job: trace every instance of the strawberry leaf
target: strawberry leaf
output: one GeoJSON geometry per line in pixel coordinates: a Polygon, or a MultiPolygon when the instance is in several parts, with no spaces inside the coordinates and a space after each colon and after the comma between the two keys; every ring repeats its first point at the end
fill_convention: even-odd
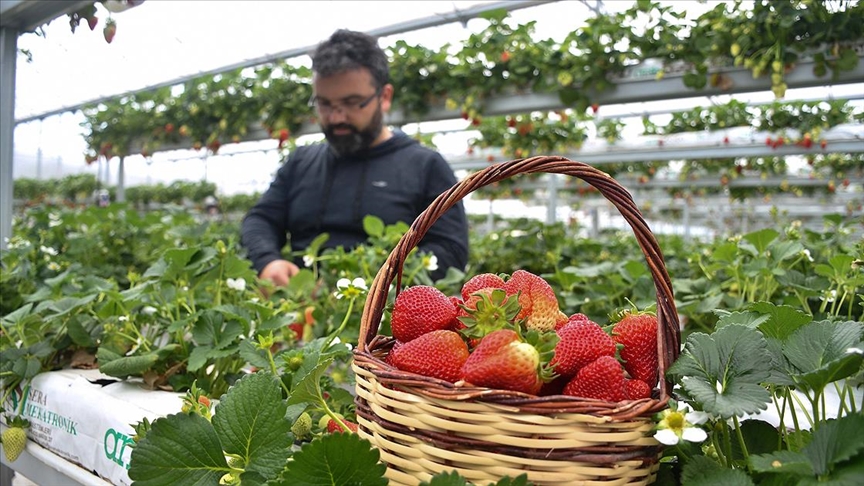
{"type": "Polygon", "coordinates": [[[783,344],[783,355],[793,368],[790,373],[796,383],[817,391],[822,390],[827,384],[850,376],[858,371],[864,359],[860,344],[864,330],[864,324],[852,321],[841,322],[821,321],[811,323],[801,328],[789,337],[783,344]]]}
{"type": "Polygon", "coordinates": [[[668,372],[677,377],[688,394],[699,403],[704,411],[725,418],[758,412],[767,408],[770,396],[766,388],[760,384],[770,376],[772,359],[765,338],[758,331],[739,325],[729,325],[719,329],[712,334],[694,333],[688,337],[683,353],[668,372]]]}
{"type": "MultiPolygon", "coordinates": [[[[435,475],[428,481],[421,482],[419,486],[468,486],[470,483],[456,471],[450,471],[448,472],[442,472],[435,475]]],[[[534,484],[527,480],[527,474],[523,473],[515,478],[507,477],[501,478],[497,483],[488,483],[493,486],[530,486],[534,484]]]]}
{"type": "Polygon", "coordinates": [[[304,446],[294,454],[286,469],[277,481],[270,482],[275,486],[339,486],[346,485],[385,486],[389,483],[384,475],[386,468],[380,461],[379,451],[366,440],[353,433],[336,433],[323,435],[304,446]]]}
{"type": "Polygon", "coordinates": [[[743,471],[723,468],[717,462],[704,456],[695,456],[686,463],[682,470],[681,483],[690,486],[713,486],[717,485],[732,486],[753,486],[754,484],[751,478],[743,471]]]}
{"type": "Polygon", "coordinates": [[[218,484],[220,478],[230,471],[215,430],[209,421],[199,415],[179,413],[157,419],[152,424],[151,429],[132,451],[130,468],[128,473],[135,486],[161,486],[167,484],[218,484]]]}
{"type": "Polygon", "coordinates": [[[812,321],[812,317],[799,309],[789,306],[778,306],[768,302],[757,302],[749,305],[746,309],[768,316],[768,319],[764,322],[759,324],[758,328],[765,336],[780,339],[785,339],[802,326],[812,321]]]}
{"type": "Polygon", "coordinates": [[[282,390],[276,378],[264,372],[245,376],[234,385],[222,399],[213,418],[213,424],[223,444],[225,452],[237,455],[244,459],[246,472],[256,472],[268,479],[274,477],[282,470],[291,445],[290,430],[290,422],[284,420],[287,406],[282,399],[282,390]]]}
{"type": "Polygon", "coordinates": [[[769,454],[751,456],[751,464],[756,472],[777,473],[790,473],[806,478],[811,478],[835,484],[859,484],[862,476],[862,465],[861,456],[864,451],[864,444],[860,438],[864,432],[864,416],[853,414],[837,419],[829,419],[813,432],[812,440],[799,452],[780,451],[769,454]]]}

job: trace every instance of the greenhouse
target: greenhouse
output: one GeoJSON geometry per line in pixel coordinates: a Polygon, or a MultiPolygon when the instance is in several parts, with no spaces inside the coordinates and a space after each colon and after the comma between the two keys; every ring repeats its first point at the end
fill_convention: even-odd
{"type": "Polygon", "coordinates": [[[864,484],[864,181],[864,6],[858,0],[317,2],[87,0],[1,0],[0,5],[0,424],[0,486],[107,485],[681,485],[864,484]]]}

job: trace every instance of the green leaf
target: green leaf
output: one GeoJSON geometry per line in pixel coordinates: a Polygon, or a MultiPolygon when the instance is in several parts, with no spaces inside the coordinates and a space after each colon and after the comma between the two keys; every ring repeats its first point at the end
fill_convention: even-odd
{"type": "MultiPolygon", "coordinates": [[[[294,404],[308,402],[317,404],[321,402],[320,380],[333,360],[333,358],[319,358],[318,353],[312,353],[311,357],[318,361],[316,365],[306,373],[302,373],[302,368],[297,373],[298,380],[291,391],[291,395],[288,400],[288,404],[294,404]]],[[[308,360],[311,355],[306,355],[303,360],[308,360]]]]}
{"type": "Polygon", "coordinates": [[[420,483],[420,486],[469,486],[467,480],[456,471],[451,471],[447,472],[443,472],[436,474],[428,481],[424,481],[420,483]]]}
{"type": "Polygon", "coordinates": [[[822,390],[827,384],[850,376],[858,371],[864,358],[860,350],[856,351],[864,333],[864,324],[852,321],[840,322],[821,321],[810,323],[794,333],[783,345],[783,355],[798,373],[792,373],[793,380],[814,390],[822,390]]]}
{"type": "Polygon", "coordinates": [[[277,379],[267,372],[261,372],[245,376],[233,385],[217,406],[213,419],[213,425],[223,445],[225,452],[241,456],[246,462],[246,471],[254,471],[269,479],[274,477],[283,469],[292,442],[289,433],[291,424],[284,419],[287,407],[282,398],[282,390],[277,379]]]}
{"type": "Polygon", "coordinates": [[[220,313],[211,309],[207,309],[199,318],[195,323],[192,330],[192,336],[197,345],[210,345],[218,349],[224,348],[230,345],[239,337],[243,330],[241,324],[236,321],[231,321],[225,322],[224,316],[220,313]]]}
{"type": "Polygon", "coordinates": [[[769,316],[769,319],[760,325],[758,329],[766,336],[784,340],[790,335],[802,326],[812,321],[812,317],[799,309],[789,306],[778,306],[768,302],[756,302],[747,306],[747,310],[760,313],[769,316]]]}
{"type": "Polygon", "coordinates": [[[813,433],[812,439],[802,452],[810,461],[816,474],[820,476],[829,473],[837,463],[843,462],[864,451],[864,443],[861,439],[864,434],[864,417],[860,414],[852,414],[836,419],[830,419],[822,423],[813,433]]]}
{"type": "Polygon", "coordinates": [[[790,473],[799,476],[812,476],[813,472],[812,466],[804,454],[790,451],[785,451],[781,450],[769,454],[753,455],[750,458],[750,463],[755,471],[759,472],[774,473],[790,473]]]}
{"type": "Polygon", "coordinates": [[[386,486],[388,481],[384,474],[387,467],[379,461],[380,457],[379,451],[366,440],[353,433],[335,433],[322,436],[305,445],[293,456],[282,476],[275,482],[275,486],[342,486],[347,485],[386,486]]]}
{"type": "Polygon", "coordinates": [[[742,236],[742,241],[747,241],[754,247],[758,255],[764,254],[769,247],[770,244],[779,236],[779,232],[773,229],[767,228],[746,234],[742,236]]]}
{"type": "Polygon", "coordinates": [[[766,409],[771,396],[761,383],[769,377],[772,363],[765,339],[759,332],[739,325],[728,325],[719,329],[712,334],[694,333],[688,337],[684,352],[669,370],[670,374],[680,377],[679,381],[690,396],[700,403],[704,411],[726,418],[759,412],[766,409]]]}
{"type": "Polygon", "coordinates": [[[183,485],[217,485],[220,478],[230,471],[225,458],[219,439],[211,423],[199,415],[179,413],[159,418],[152,423],[151,429],[132,450],[129,476],[133,481],[133,486],[162,486],[170,484],[183,485]]]}
{"type": "Polygon", "coordinates": [[[364,230],[368,236],[373,237],[380,237],[384,235],[385,225],[382,219],[378,217],[371,215],[366,215],[363,220],[363,226],[364,230]]]}
{"type": "Polygon", "coordinates": [[[125,378],[131,376],[139,376],[145,371],[151,368],[157,362],[159,358],[156,353],[150,353],[142,355],[124,356],[120,356],[104,347],[100,347],[97,352],[97,360],[99,363],[99,370],[104,374],[120,378],[125,378]]]}
{"type": "Polygon", "coordinates": [[[756,329],[763,323],[769,320],[770,316],[765,314],[761,314],[756,312],[742,311],[744,312],[733,312],[724,314],[720,317],[714,327],[718,329],[721,327],[729,325],[740,325],[752,329],[756,329]]]}
{"type": "Polygon", "coordinates": [[[728,486],[753,486],[754,484],[751,478],[743,471],[724,468],[714,461],[704,456],[695,456],[687,462],[682,469],[681,484],[689,486],[715,486],[719,485],[728,486]]]}
{"type": "Polygon", "coordinates": [[[768,247],[772,258],[775,262],[779,262],[798,256],[804,249],[803,245],[797,241],[775,241],[768,247]]]}

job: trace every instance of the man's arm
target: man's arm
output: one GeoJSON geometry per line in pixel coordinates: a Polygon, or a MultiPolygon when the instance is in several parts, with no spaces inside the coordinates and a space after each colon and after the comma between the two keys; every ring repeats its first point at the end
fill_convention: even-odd
{"type": "Polygon", "coordinates": [[[287,230],[286,221],[290,203],[288,197],[289,164],[287,161],[278,171],[274,180],[259,200],[246,214],[241,225],[241,246],[246,249],[247,255],[256,271],[260,274],[268,264],[276,260],[284,260],[281,252],[287,241],[287,230]]]}
{"type": "MultiPolygon", "coordinates": [[[[431,272],[431,277],[435,280],[443,278],[450,266],[464,272],[468,261],[469,250],[467,217],[464,209],[464,205],[461,201],[439,217],[418,246],[422,250],[434,253],[438,260],[438,270],[431,272]]],[[[430,164],[426,175],[425,200],[426,207],[439,195],[453,186],[457,181],[455,175],[447,162],[437,153],[434,162],[430,164]]]]}

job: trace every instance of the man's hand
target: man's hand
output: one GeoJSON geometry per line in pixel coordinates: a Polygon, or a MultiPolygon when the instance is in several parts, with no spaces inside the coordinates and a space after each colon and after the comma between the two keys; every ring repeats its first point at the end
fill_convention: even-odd
{"type": "Polygon", "coordinates": [[[259,278],[269,280],[274,283],[275,286],[283,286],[287,285],[291,277],[295,276],[299,271],[299,267],[293,263],[286,260],[280,260],[275,260],[267,264],[262,270],[259,275],[259,278]]]}

